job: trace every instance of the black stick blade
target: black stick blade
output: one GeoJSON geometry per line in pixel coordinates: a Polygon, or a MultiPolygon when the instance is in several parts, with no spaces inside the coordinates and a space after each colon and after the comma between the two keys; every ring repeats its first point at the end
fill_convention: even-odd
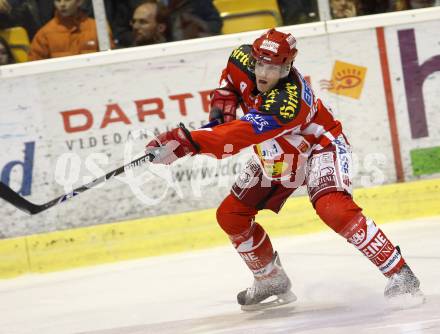
{"type": "Polygon", "coordinates": [[[6,185],[0,182],[0,197],[14,206],[30,215],[35,214],[41,211],[40,207],[30,202],[6,185]]]}

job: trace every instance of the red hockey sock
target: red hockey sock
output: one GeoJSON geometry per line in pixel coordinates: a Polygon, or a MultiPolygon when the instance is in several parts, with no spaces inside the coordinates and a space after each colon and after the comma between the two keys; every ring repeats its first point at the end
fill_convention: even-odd
{"type": "Polygon", "coordinates": [[[255,216],[258,211],[254,208],[249,207],[240,201],[234,195],[228,195],[217,210],[217,219],[220,226],[228,235],[234,246],[239,254],[256,277],[269,274],[272,270],[272,260],[274,252],[270,239],[263,227],[254,221],[255,216]]]}
{"type": "Polygon", "coordinates": [[[274,251],[269,237],[261,225],[255,222],[251,225],[250,229],[241,234],[235,235],[229,235],[229,237],[237,251],[246,264],[256,277],[267,275],[273,270],[272,261],[274,251]]]}
{"type": "Polygon", "coordinates": [[[352,244],[364,254],[372,263],[376,265],[383,274],[388,277],[397,272],[398,272],[405,263],[405,261],[399,252],[387,237],[381,229],[377,227],[373,221],[360,214],[359,216],[355,217],[353,221],[348,224],[345,229],[339,233],[346,238],[348,242],[352,244]]]}
{"type": "Polygon", "coordinates": [[[325,223],[363,253],[372,263],[376,265],[383,274],[388,277],[394,273],[399,271],[405,262],[401,255],[395,247],[389,240],[383,232],[372,220],[365,217],[362,213],[362,209],[356,205],[350,196],[341,192],[335,192],[323,196],[316,201],[315,208],[318,214],[325,223]]]}

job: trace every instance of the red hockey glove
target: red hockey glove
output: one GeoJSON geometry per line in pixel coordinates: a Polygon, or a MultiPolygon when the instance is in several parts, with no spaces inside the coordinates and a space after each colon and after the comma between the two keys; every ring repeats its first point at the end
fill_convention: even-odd
{"type": "Polygon", "coordinates": [[[150,154],[154,156],[153,163],[169,165],[177,159],[187,155],[197,154],[200,149],[199,145],[195,142],[193,140],[190,133],[181,122],[178,128],[162,133],[155,139],[149,142],[146,146],[145,154],[150,154]]]}
{"type": "Polygon", "coordinates": [[[226,123],[236,119],[236,111],[238,104],[238,97],[233,91],[225,89],[217,89],[212,92],[211,98],[209,118],[209,121],[212,121],[216,119],[221,123],[226,123]]]}

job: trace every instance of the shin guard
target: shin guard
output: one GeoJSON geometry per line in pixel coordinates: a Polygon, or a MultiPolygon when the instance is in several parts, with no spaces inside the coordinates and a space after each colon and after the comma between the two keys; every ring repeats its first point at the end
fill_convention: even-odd
{"type": "Polygon", "coordinates": [[[233,245],[246,264],[253,273],[255,277],[263,276],[269,274],[273,269],[272,259],[274,254],[273,248],[269,237],[261,225],[255,222],[253,222],[248,230],[240,234],[234,235],[229,235],[230,240],[232,241],[233,245]]]}
{"type": "Polygon", "coordinates": [[[360,213],[350,221],[339,234],[346,238],[348,242],[352,244],[366,256],[372,263],[376,265],[383,274],[388,277],[397,272],[401,269],[405,262],[397,248],[392,244],[380,228],[379,229],[371,219],[366,218],[363,214],[360,213]]]}
{"type": "Polygon", "coordinates": [[[383,232],[372,220],[365,217],[362,213],[362,209],[353,201],[352,197],[345,193],[341,192],[333,192],[319,198],[315,204],[315,209],[322,220],[330,227],[358,249],[372,262],[376,265],[383,274],[388,277],[397,272],[401,269],[405,262],[400,253],[383,232]]]}

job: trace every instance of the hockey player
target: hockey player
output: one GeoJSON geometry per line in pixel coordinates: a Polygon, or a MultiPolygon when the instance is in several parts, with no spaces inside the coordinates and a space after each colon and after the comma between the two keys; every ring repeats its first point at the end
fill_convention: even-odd
{"type": "Polygon", "coordinates": [[[212,93],[210,120],[216,119],[222,124],[210,129],[188,131],[183,125],[160,135],[147,145],[146,151],[156,153],[154,163],[168,164],[185,155],[210,154],[220,159],[228,153],[234,154],[247,147],[253,146],[255,154],[248,162],[229,194],[217,209],[217,221],[229,237],[233,245],[253,274],[254,280],[252,287],[238,293],[237,299],[243,310],[253,310],[285,304],[297,300],[291,289],[291,282],[282,267],[277,252],[273,250],[269,236],[255,218],[260,209],[269,209],[278,213],[288,197],[301,185],[307,185],[309,197],[317,213],[323,222],[362,252],[389,279],[384,292],[385,297],[393,297],[406,294],[422,296],[419,286],[419,281],[406,263],[400,252],[373,220],[365,216],[352,197],[351,148],[342,130],[341,123],[335,119],[332,112],[314,93],[307,82],[292,64],[297,54],[296,41],[292,35],[271,29],[255,40],[252,45],[242,45],[233,51],[221,76],[220,87],[212,93]],[[240,103],[245,115],[236,120],[236,108],[240,103]],[[275,300],[264,302],[270,296],[275,296],[275,300]]]}

